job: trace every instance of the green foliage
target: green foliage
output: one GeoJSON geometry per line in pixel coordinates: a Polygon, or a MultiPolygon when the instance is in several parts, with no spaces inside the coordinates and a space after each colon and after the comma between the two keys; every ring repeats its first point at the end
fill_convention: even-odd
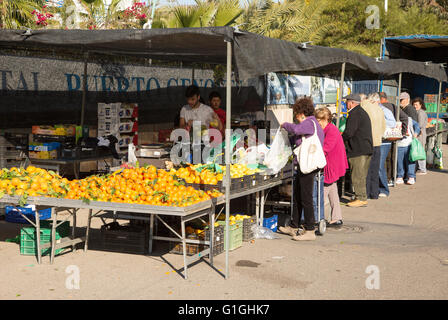
{"type": "Polygon", "coordinates": [[[0,0],[0,28],[13,29],[17,29],[21,27],[35,27],[35,18],[32,13],[36,9],[41,10],[43,5],[43,0],[0,0]]]}
{"type": "Polygon", "coordinates": [[[238,0],[214,0],[210,1],[202,0],[196,0],[196,5],[175,5],[157,10],[153,24],[153,28],[179,28],[198,27],[221,26],[228,26],[235,25],[235,23],[243,11],[240,7],[238,0]]]}
{"type": "Polygon", "coordinates": [[[278,3],[271,0],[263,1],[254,0],[247,3],[245,12],[245,16],[241,19],[242,23],[247,23],[242,27],[248,31],[261,34],[270,37],[299,42],[309,41],[320,42],[327,31],[331,29],[333,22],[329,21],[323,21],[321,17],[324,7],[325,1],[311,0],[300,0],[282,1],[278,3]]]}

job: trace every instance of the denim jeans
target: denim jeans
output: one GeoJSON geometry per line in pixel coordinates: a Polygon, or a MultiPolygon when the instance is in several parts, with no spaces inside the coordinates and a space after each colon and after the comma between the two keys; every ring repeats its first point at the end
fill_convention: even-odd
{"type": "Polygon", "coordinates": [[[415,173],[416,163],[409,160],[410,145],[406,147],[398,147],[398,153],[397,174],[397,178],[405,178],[405,175],[408,179],[411,178],[416,178],[415,173]]]}
{"type": "Polygon", "coordinates": [[[391,148],[391,143],[386,143],[388,144],[382,144],[381,147],[380,165],[379,174],[379,192],[388,195],[390,193],[388,185],[388,180],[386,168],[386,160],[391,148]]]}

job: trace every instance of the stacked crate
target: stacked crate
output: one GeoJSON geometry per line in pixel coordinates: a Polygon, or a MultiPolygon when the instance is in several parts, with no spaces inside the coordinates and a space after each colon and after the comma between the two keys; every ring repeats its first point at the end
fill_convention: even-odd
{"type": "Polygon", "coordinates": [[[24,164],[27,157],[27,152],[28,144],[27,135],[22,135],[25,137],[20,137],[14,134],[14,137],[10,137],[6,134],[7,135],[0,135],[0,168],[6,168],[19,167],[24,164]]]}
{"type": "MultiPolygon", "coordinates": [[[[138,105],[134,103],[110,103],[112,104],[98,103],[98,136],[105,136],[112,135],[116,137],[118,141],[116,147],[118,154],[126,154],[128,149],[129,144],[133,143],[134,145],[138,145],[138,105]]],[[[98,162],[98,169],[100,170],[104,169],[104,161],[98,162]]],[[[113,160],[111,166],[114,167],[119,165],[118,160],[113,160]]]]}
{"type": "Polygon", "coordinates": [[[434,113],[432,112],[437,112],[437,108],[438,96],[437,94],[425,94],[424,97],[424,102],[427,110],[425,111],[427,112],[434,113]]]}

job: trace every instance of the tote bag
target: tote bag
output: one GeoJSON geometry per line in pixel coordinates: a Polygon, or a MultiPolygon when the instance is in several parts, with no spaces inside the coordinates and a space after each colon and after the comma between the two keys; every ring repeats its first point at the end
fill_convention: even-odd
{"type": "Polygon", "coordinates": [[[315,171],[317,169],[322,169],[327,165],[326,160],[321,143],[317,135],[317,130],[316,125],[314,121],[312,121],[314,125],[314,133],[311,137],[307,138],[303,136],[301,145],[296,148],[294,152],[297,157],[298,162],[300,167],[300,171],[305,174],[315,171]]]}

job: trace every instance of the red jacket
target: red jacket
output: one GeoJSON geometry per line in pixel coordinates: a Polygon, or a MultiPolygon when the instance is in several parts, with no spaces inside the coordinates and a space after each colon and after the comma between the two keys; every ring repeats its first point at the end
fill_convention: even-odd
{"type": "Polygon", "coordinates": [[[324,169],[324,183],[329,184],[337,181],[340,177],[345,176],[346,172],[348,168],[348,163],[343,139],[339,131],[335,125],[330,122],[323,131],[325,135],[323,149],[326,158],[327,164],[324,169]]]}

